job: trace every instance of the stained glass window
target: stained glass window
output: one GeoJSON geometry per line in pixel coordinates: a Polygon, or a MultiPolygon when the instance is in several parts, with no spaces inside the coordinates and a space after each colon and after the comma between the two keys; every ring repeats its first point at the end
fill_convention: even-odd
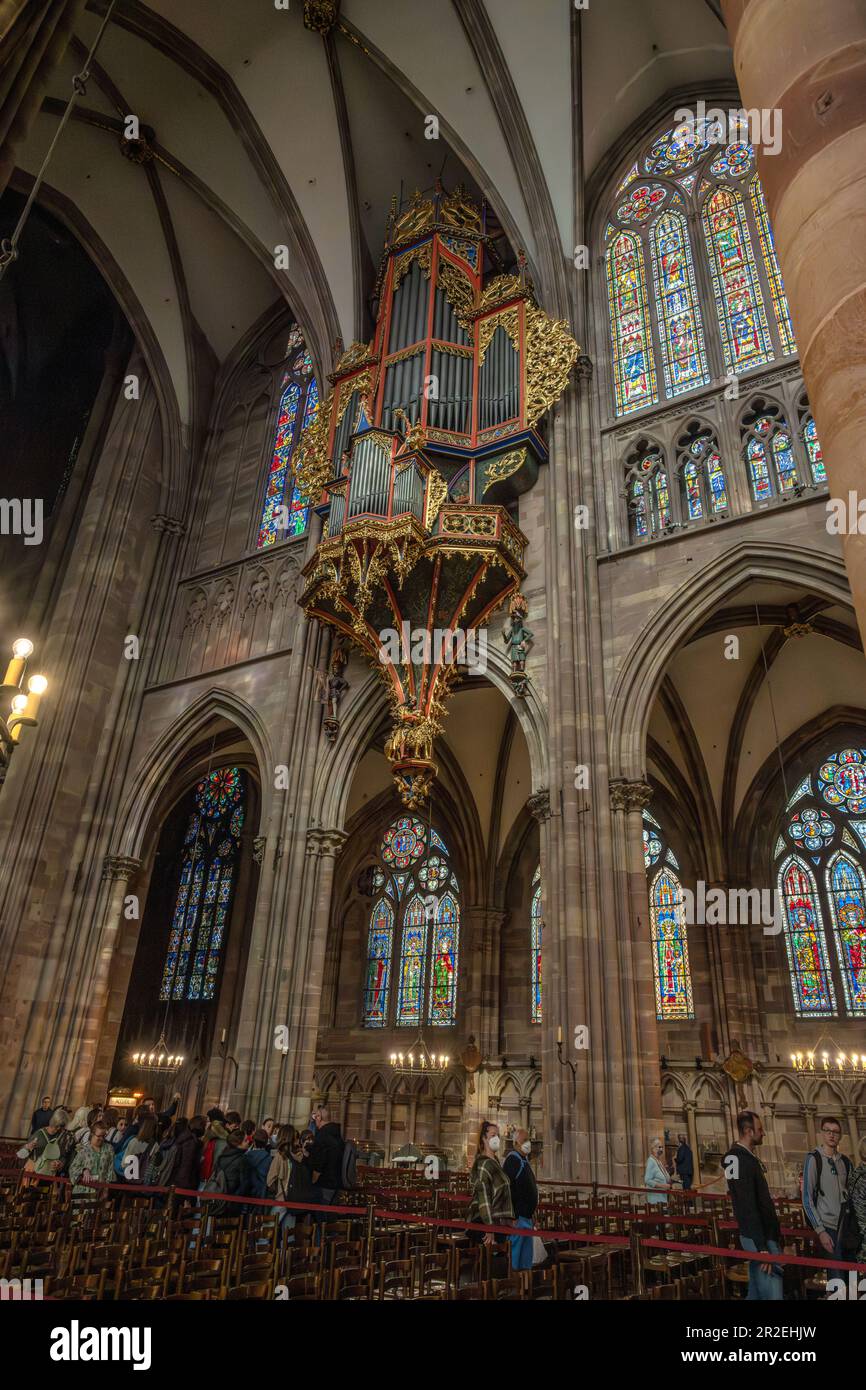
{"type": "Polygon", "coordinates": [[[810,464],[814,484],[821,484],[827,482],[826,473],[821,446],[818,438],[814,419],[809,417],[804,425],[803,436],[810,464]]]}
{"type": "Polygon", "coordinates": [[[750,184],[751,193],[765,267],[774,307],[783,355],[792,355],[798,351],[793,332],[788,305],[776,252],[774,239],[760,180],[756,174],[750,184]]]}
{"type": "Polygon", "coordinates": [[[835,996],[814,876],[808,865],[800,857],[792,856],[783,863],[778,876],[778,886],[784,911],[785,938],[795,1010],[800,1017],[828,1017],[835,1013],[835,996]]]}
{"type": "Polygon", "coordinates": [[[542,1022],[542,943],[543,929],[541,873],[539,864],[535,871],[532,882],[531,915],[531,990],[532,997],[531,1012],[531,1022],[536,1023],[542,1022]]]}
{"type": "Polygon", "coordinates": [[[658,1020],[669,1021],[694,1018],[688,955],[687,937],[682,890],[678,877],[671,868],[666,867],[657,872],[650,885],[650,909],[657,1016],[658,1020]]]}
{"type": "Polygon", "coordinates": [[[746,444],[746,455],[752,492],[755,501],[766,501],[775,493],[782,495],[794,489],[798,483],[796,464],[793,452],[791,435],[784,421],[766,414],[760,416],[751,424],[746,444]]]}
{"type": "Polygon", "coordinates": [[[677,862],[668,845],[662,827],[646,809],[643,813],[643,851],[648,883],[654,979],[658,1019],[666,1022],[694,1018],[685,915],[682,887],[676,872],[677,862]],[[655,869],[662,859],[662,868],[655,869]]]}
{"type": "Polygon", "coordinates": [[[194,790],[194,809],[188,823],[160,991],[160,1000],[213,1000],[230,917],[237,861],[244,819],[245,791],[244,776],[237,767],[225,767],[208,775],[194,790]]]}
{"type": "Polygon", "coordinates": [[[307,530],[309,510],[296,485],[292,486],[288,502],[286,498],[287,483],[291,480],[291,461],[293,452],[301,433],[314,419],[319,404],[318,387],[312,373],[312,358],[303,347],[299,332],[295,327],[289,340],[289,349],[295,351],[283,378],[273,446],[257,543],[257,549],[273,544],[283,535],[301,535],[307,530]],[[287,526],[283,510],[286,506],[288,510],[287,526]]]}
{"type": "Polygon", "coordinates": [[[667,476],[660,453],[648,452],[629,468],[626,486],[631,525],[632,540],[640,540],[660,534],[670,525],[671,513],[667,476]]]}
{"type": "Polygon", "coordinates": [[[441,835],[417,816],[402,813],[388,827],[381,840],[372,882],[377,898],[369,923],[363,1017],[364,1027],[386,1027],[392,1020],[397,1027],[452,1026],[456,1022],[460,927],[460,895],[448,848],[441,835]]]}
{"type": "Polygon", "coordinates": [[[697,296],[688,230],[685,218],[680,213],[666,212],[656,219],[651,234],[652,265],[666,388],[669,398],[705,384],[709,381],[703,337],[701,314],[697,296]]]}
{"type": "Polygon", "coordinates": [[[801,779],[788,801],[781,824],[782,833],[775,849],[778,882],[785,910],[786,942],[795,1011],[802,1017],[831,1017],[837,1013],[837,998],[841,998],[847,1016],[866,1018],[866,874],[864,870],[866,823],[860,818],[866,808],[866,747],[850,746],[826,754],[814,773],[801,779]],[[834,961],[831,965],[823,922],[828,921],[834,941],[834,961]]]}
{"type": "Polygon", "coordinates": [[[622,231],[611,244],[606,259],[617,410],[619,416],[658,401],[648,313],[643,247],[638,234],[622,231]]]}
{"type": "Polygon", "coordinates": [[[857,1017],[866,1017],[866,891],[863,869],[848,856],[840,852],[827,869],[827,890],[836,946],[837,959],[842,980],[844,1000],[847,1014],[857,1017]]]}
{"type": "Polygon", "coordinates": [[[703,213],[705,235],[711,270],[725,364],[728,370],[738,373],[770,361],[773,355],[760,286],[756,270],[742,196],[738,191],[721,186],[706,200],[703,213]]]}
{"type": "Polygon", "coordinates": [[[716,516],[726,511],[729,504],[725,475],[715,437],[711,430],[693,421],[678,443],[679,471],[682,484],[683,513],[691,521],[701,520],[708,516],[716,516]]]}

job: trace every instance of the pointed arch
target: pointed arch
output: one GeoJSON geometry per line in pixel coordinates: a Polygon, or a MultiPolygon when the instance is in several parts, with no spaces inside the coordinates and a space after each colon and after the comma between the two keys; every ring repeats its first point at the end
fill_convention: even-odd
{"type": "Polygon", "coordinates": [[[716,308],[726,369],[737,374],[772,360],[773,355],[766,315],[742,197],[739,191],[722,184],[706,198],[703,208],[704,231],[713,284],[716,308]]]}

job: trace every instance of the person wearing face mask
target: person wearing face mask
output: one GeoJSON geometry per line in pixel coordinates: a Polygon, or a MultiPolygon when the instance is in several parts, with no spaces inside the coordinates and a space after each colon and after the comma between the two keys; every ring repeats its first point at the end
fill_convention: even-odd
{"type": "MultiPolygon", "coordinates": [[[[529,1162],[532,1147],[527,1130],[520,1128],[514,1135],[514,1147],[505,1157],[503,1169],[509,1180],[516,1227],[533,1228],[534,1217],[538,1204],[538,1191],[536,1179],[529,1162]]],[[[533,1262],[533,1237],[515,1235],[510,1238],[512,1268],[516,1270],[531,1269],[533,1262]]]]}
{"type": "MultiPolygon", "coordinates": [[[[491,1121],[484,1121],[481,1128],[476,1155],[470,1175],[472,1190],[468,1221],[484,1224],[513,1224],[514,1213],[512,1203],[511,1184],[499,1161],[498,1155],[501,1143],[498,1126],[491,1121]]],[[[494,1233],[486,1233],[481,1241],[484,1246],[491,1247],[497,1242],[494,1233]]],[[[477,1241],[479,1233],[473,1233],[477,1241]]]]}

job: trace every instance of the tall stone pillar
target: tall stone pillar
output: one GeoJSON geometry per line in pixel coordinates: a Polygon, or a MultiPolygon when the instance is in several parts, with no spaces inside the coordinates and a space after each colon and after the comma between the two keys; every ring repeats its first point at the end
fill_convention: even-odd
{"type": "Polygon", "coordinates": [[[684,1107],[686,1116],[688,1142],[693,1154],[694,1166],[693,1186],[697,1186],[701,1180],[701,1173],[696,1122],[696,1105],[692,1102],[687,1102],[684,1107]]]}
{"type": "Polygon", "coordinates": [[[859,1150],[860,1139],[857,1120],[857,1105],[844,1106],[844,1112],[848,1130],[848,1135],[850,1146],[849,1155],[855,1167],[860,1161],[859,1150]]]}
{"type": "MultiPolygon", "coordinates": [[[[607,988],[621,991],[620,1005],[623,1022],[623,1045],[628,1072],[624,1080],[630,1099],[629,1131],[625,1138],[632,1177],[639,1173],[650,1138],[663,1131],[659,1072],[659,1049],[646,877],[643,849],[643,811],[652,800],[653,788],[643,781],[618,779],[611,783],[610,792],[613,815],[614,914],[620,946],[620,973],[607,988]]],[[[612,997],[608,1007],[613,1008],[616,1002],[612,997]]]]}
{"type": "MultiPolygon", "coordinates": [[[[863,440],[866,435],[866,63],[866,9],[861,0],[838,0],[816,7],[812,0],[721,0],[733,46],[735,69],[745,108],[781,111],[781,151],[773,156],[757,143],[757,161],[768,205],[805,379],[820,438],[832,496],[848,502],[849,490],[864,498],[863,440]]],[[[861,634],[866,642],[866,533],[842,535],[847,570],[861,634]]]]}

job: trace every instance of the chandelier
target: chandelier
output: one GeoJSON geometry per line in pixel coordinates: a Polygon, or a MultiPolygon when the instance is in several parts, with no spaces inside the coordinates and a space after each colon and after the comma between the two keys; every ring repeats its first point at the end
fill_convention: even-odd
{"type": "Polygon", "coordinates": [[[184,1059],[182,1055],[171,1052],[165,1039],[163,1030],[158,1041],[154,1047],[133,1053],[131,1059],[133,1064],[137,1067],[140,1074],[154,1076],[171,1075],[177,1072],[183,1063],[184,1059]]]}
{"type": "Polygon", "coordinates": [[[837,1047],[833,1039],[821,1035],[814,1048],[804,1053],[799,1051],[791,1053],[791,1064],[797,1074],[803,1076],[816,1074],[858,1077],[866,1076],[866,1054],[848,1053],[837,1047]],[[833,1053],[827,1050],[819,1051],[821,1044],[827,1042],[833,1046],[833,1053]]]}
{"type": "Polygon", "coordinates": [[[424,1040],[420,1026],[416,1037],[406,1052],[396,1050],[390,1054],[390,1066],[396,1075],[417,1075],[427,1073],[443,1073],[450,1064],[450,1057],[446,1054],[431,1052],[424,1040]]]}

